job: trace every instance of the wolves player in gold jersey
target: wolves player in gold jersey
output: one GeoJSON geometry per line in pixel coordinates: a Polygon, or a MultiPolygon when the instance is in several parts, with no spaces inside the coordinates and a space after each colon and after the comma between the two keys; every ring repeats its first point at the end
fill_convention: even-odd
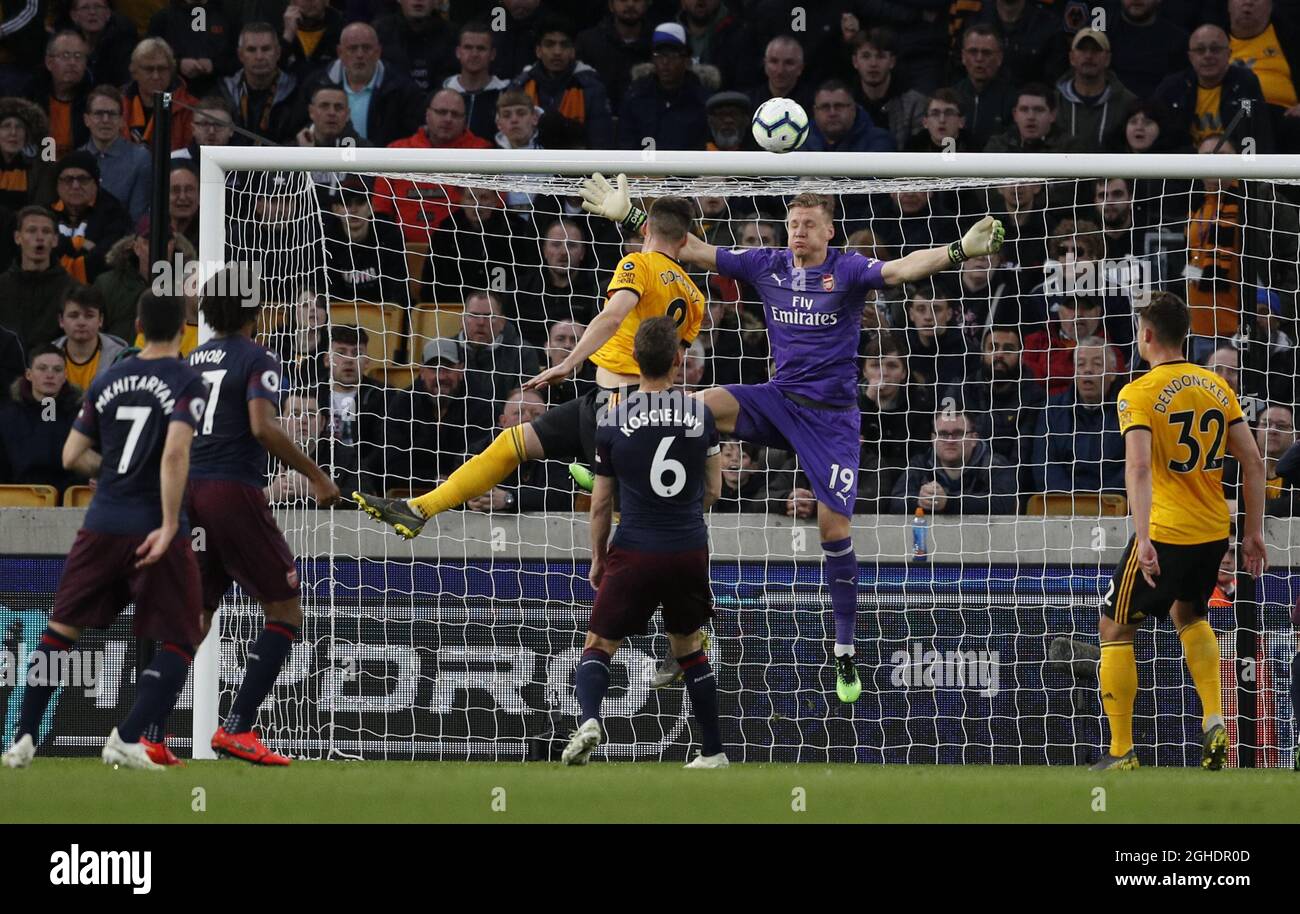
{"type": "Polygon", "coordinates": [[[690,202],[680,197],[663,197],[650,208],[643,251],[623,257],[610,283],[606,305],[589,326],[570,355],[560,364],[525,383],[525,390],[545,387],[566,380],[589,356],[596,367],[597,388],[584,396],[554,408],[535,421],[502,431],[483,452],[471,458],[431,492],[409,500],[353,492],[353,499],[372,517],[390,525],[408,540],[418,535],[428,519],[491,490],[527,460],[557,459],[593,461],[597,410],[624,389],[637,386],[639,371],[633,355],[633,339],[642,320],[667,314],[677,325],[683,346],[691,344],[699,332],[704,309],[704,297],[676,259],[687,240],[693,213],[690,202]]]}
{"type": "Polygon", "coordinates": [[[1121,390],[1118,403],[1120,426],[1126,442],[1126,487],[1135,530],[1104,598],[1099,628],[1101,647],[1100,680],[1102,703],[1111,727],[1111,748],[1092,768],[1138,768],[1132,737],[1132,716],[1138,681],[1133,642],[1136,627],[1149,616],[1169,616],[1178,630],[1186,661],[1202,705],[1202,767],[1216,771],[1224,765],[1229,743],[1223,720],[1218,639],[1205,618],[1229,535],[1230,517],[1221,486],[1225,450],[1241,463],[1245,517],[1241,546],[1245,569],[1257,576],[1266,565],[1263,536],[1264,464],[1234,392],[1216,375],[1183,359],[1182,352],[1189,326],[1188,306],[1172,293],[1156,292],[1138,315],[1138,353],[1153,367],[1121,390]]]}

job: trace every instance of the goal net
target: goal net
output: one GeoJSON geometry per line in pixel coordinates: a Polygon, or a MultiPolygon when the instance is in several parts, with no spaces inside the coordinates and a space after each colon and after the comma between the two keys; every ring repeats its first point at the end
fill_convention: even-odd
{"type": "MultiPolygon", "coordinates": [[[[285,361],[285,423],[345,491],[422,493],[508,426],[529,420],[593,384],[589,369],[541,397],[519,392],[520,382],[562,359],[600,307],[613,270],[640,242],[580,210],[577,187],[589,171],[628,172],[640,203],[671,193],[695,200],[702,237],[721,247],[784,246],[786,200],[808,190],[834,197],[837,245],[884,260],[952,241],[986,213],[1002,219],[1008,236],[1000,256],[973,259],[926,282],[869,294],[858,329],[862,452],[853,532],[859,563],[858,659],[865,689],[856,705],[838,703],[827,656],[833,631],[810,488],[795,454],[738,443],[724,447],[724,497],[709,517],[716,612],[711,653],[719,683],[724,742],[735,760],[1079,764],[1104,751],[1108,734],[1097,693],[1097,610],[1129,533],[1115,395],[1136,368],[1134,311],[1153,290],[1174,291],[1194,308],[1190,358],[1213,367],[1238,391],[1270,468],[1294,439],[1298,192],[1281,165],[1229,156],[964,157],[736,154],[489,153],[209,150],[204,159],[202,259],[250,262],[260,271],[264,317],[258,334],[285,361]]],[[[257,722],[270,747],[304,758],[547,759],[575,725],[573,674],[591,608],[585,504],[561,461],[531,465],[470,506],[438,516],[409,544],[350,508],[316,511],[301,480],[273,466],[271,498],[299,560],[306,618],[302,637],[257,722]]],[[[1271,477],[1266,530],[1273,568],[1258,582],[1235,574],[1229,553],[1209,618],[1220,638],[1225,709],[1241,764],[1290,765],[1296,739],[1289,700],[1291,489],[1271,477]]],[[[697,739],[682,686],[653,690],[649,680],[668,643],[657,626],[615,656],[601,758],[682,760],[697,739]]],[[[1145,762],[1177,766],[1199,760],[1200,707],[1168,621],[1139,630],[1135,739],[1145,762]]],[[[763,304],[748,284],[692,270],[708,305],[680,382],[688,388],[766,381],[771,370],[763,304]]],[[[219,663],[197,666],[195,732],[208,732],[232,699],[261,616],[238,590],[221,613],[219,663]]],[[[1237,505],[1236,472],[1229,460],[1224,494],[1237,505]]]]}

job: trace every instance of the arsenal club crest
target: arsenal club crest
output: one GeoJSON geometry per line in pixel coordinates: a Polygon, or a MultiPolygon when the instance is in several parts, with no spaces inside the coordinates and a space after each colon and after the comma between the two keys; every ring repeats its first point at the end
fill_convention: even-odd
{"type": "Polygon", "coordinates": [[[822,287],[825,292],[834,292],[835,283],[833,274],[827,273],[822,273],[821,282],[822,287]]]}

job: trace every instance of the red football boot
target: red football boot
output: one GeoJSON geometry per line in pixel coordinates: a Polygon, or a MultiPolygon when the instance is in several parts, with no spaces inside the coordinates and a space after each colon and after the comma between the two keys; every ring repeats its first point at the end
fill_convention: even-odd
{"type": "Polygon", "coordinates": [[[219,756],[223,755],[243,760],[253,764],[271,766],[288,766],[292,761],[288,758],[273,752],[263,745],[255,731],[251,730],[237,734],[231,734],[219,728],[211,739],[211,747],[219,756]]]}
{"type": "Polygon", "coordinates": [[[141,736],[140,743],[144,747],[149,758],[156,764],[163,766],[185,766],[185,762],[174,755],[164,740],[157,742],[153,742],[141,736]]]}

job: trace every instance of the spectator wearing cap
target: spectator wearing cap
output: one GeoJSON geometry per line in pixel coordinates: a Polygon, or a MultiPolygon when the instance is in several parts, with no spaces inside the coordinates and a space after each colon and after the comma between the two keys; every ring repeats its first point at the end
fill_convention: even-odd
{"type": "Polygon", "coordinates": [[[587,147],[594,149],[612,149],[614,129],[608,96],[604,85],[595,69],[577,58],[575,47],[575,32],[570,24],[560,19],[550,19],[539,25],[536,49],[537,63],[526,68],[511,82],[511,88],[522,89],[544,112],[555,112],[583,127],[587,147]]]}
{"type": "Polygon", "coordinates": [[[1039,492],[1125,492],[1125,443],[1120,431],[1116,398],[1120,385],[1118,353],[1100,337],[1084,336],[1073,351],[1072,372],[1065,388],[1050,398],[1039,419],[1035,433],[1032,463],[1033,489],[1039,492]]]}
{"type": "Polygon", "coordinates": [[[152,141],[154,121],[154,94],[161,92],[171,93],[173,100],[171,135],[171,147],[173,151],[186,148],[193,136],[193,108],[199,100],[190,90],[184,79],[178,76],[176,60],[171,47],[162,38],[150,37],[140,41],[133,50],[130,65],[131,81],[124,88],[127,134],[132,141],[146,146],[152,141]]]}
{"type": "MultiPolygon", "coordinates": [[[[501,299],[494,291],[467,291],[464,303],[462,332],[458,339],[465,349],[466,382],[470,396],[476,404],[496,402],[504,398],[507,392],[535,375],[538,370],[537,350],[532,345],[525,345],[519,327],[505,315],[501,299]]],[[[470,415],[476,422],[486,417],[490,424],[490,416],[470,415]]]]}
{"type": "Polygon", "coordinates": [[[1002,0],[1002,2],[986,2],[974,21],[993,27],[998,33],[1004,49],[1004,67],[1015,85],[1054,78],[1063,68],[1066,51],[1061,14],[1040,3],[1021,0],[1002,0]]]}
{"type": "Polygon", "coordinates": [[[84,117],[90,132],[90,140],[81,148],[94,158],[99,170],[101,189],[123,204],[132,223],[140,218],[149,208],[152,173],[151,157],[146,149],[125,139],[123,124],[124,99],[120,90],[111,85],[101,85],[90,91],[84,117]]]}
{"type": "Polygon", "coordinates": [[[384,440],[390,425],[388,421],[391,391],[367,376],[370,362],[367,353],[369,335],[363,328],[334,324],[327,330],[327,349],[322,355],[324,362],[322,379],[316,390],[317,407],[326,413],[318,453],[321,464],[335,467],[335,481],[343,491],[385,491],[386,481],[384,440]]]}
{"type": "Polygon", "coordinates": [[[281,67],[284,71],[293,74],[301,86],[313,73],[327,66],[337,58],[340,38],[344,23],[343,14],[324,0],[289,0],[279,20],[282,25],[279,36],[282,50],[281,67]]]}
{"type": "Polygon", "coordinates": [[[453,60],[457,37],[454,29],[438,12],[431,0],[397,0],[398,11],[379,16],[374,21],[375,32],[384,48],[384,59],[403,72],[424,92],[442,86],[444,80],[451,72],[448,62],[453,60]]]}
{"type": "Polygon", "coordinates": [[[807,110],[811,110],[813,99],[812,87],[805,79],[805,56],[803,47],[796,38],[788,34],[775,36],[766,45],[763,56],[763,81],[747,90],[751,112],[769,98],[780,97],[791,98],[807,110]]]}
{"type": "Polygon", "coordinates": [[[467,394],[464,349],[461,343],[449,338],[434,338],[424,344],[416,377],[410,389],[393,393],[386,439],[387,469],[392,485],[420,490],[436,485],[464,462],[468,453],[467,437],[476,436],[490,423],[492,401],[472,404],[479,407],[482,425],[476,428],[467,420],[467,409],[473,402],[467,394]]]}
{"type": "Polygon", "coordinates": [[[126,209],[118,199],[100,187],[98,163],[92,154],[84,150],[76,150],[63,158],[55,167],[57,198],[51,207],[57,218],[60,240],[56,253],[65,270],[77,281],[83,283],[93,282],[105,267],[104,259],[111,245],[128,233],[132,224],[126,209]]]}
{"type": "Polygon", "coordinates": [[[717,88],[717,70],[703,65],[693,68],[683,27],[675,21],[658,25],[653,34],[652,72],[640,75],[644,65],[633,69],[633,81],[624,97],[618,122],[618,147],[625,149],[645,149],[648,141],[653,141],[653,148],[673,150],[703,150],[709,139],[707,104],[710,88],[717,88]]]}
{"type": "Polygon", "coordinates": [[[198,101],[192,113],[193,119],[192,139],[186,147],[172,152],[171,159],[188,159],[197,165],[201,163],[201,150],[203,146],[221,146],[232,145],[235,137],[234,127],[235,115],[233,106],[224,95],[212,95],[198,101]]]}
{"type": "Polygon", "coordinates": [[[739,17],[721,0],[680,0],[681,11],[676,20],[684,27],[690,56],[701,63],[713,66],[720,72],[720,86],[729,87],[748,86],[757,75],[755,61],[757,49],[753,47],[744,21],[739,17]]]}
{"type": "Polygon", "coordinates": [[[750,105],[748,96],[741,92],[730,90],[715,93],[708,98],[706,108],[710,138],[706,145],[707,151],[736,151],[745,149],[752,150],[758,148],[750,129],[750,105]]]}
{"type": "Polygon", "coordinates": [[[339,58],[309,81],[304,91],[309,95],[317,84],[326,83],[343,88],[347,93],[352,124],[358,135],[376,146],[386,146],[409,136],[419,125],[422,94],[420,89],[398,69],[382,61],[383,48],[373,27],[365,22],[352,22],[343,28],[338,48],[339,58]]]}
{"type": "Polygon", "coordinates": [[[1089,28],[1076,33],[1071,43],[1069,58],[1071,67],[1056,85],[1058,97],[1058,122],[1066,133],[1078,140],[1082,151],[1101,152],[1108,136],[1122,120],[1130,105],[1138,101],[1137,97],[1123,85],[1110,67],[1111,55],[1109,38],[1103,32],[1089,28]]]}
{"type": "Polygon", "coordinates": [[[606,88],[612,109],[617,111],[631,80],[631,71],[634,65],[651,62],[653,26],[647,16],[648,0],[607,0],[607,12],[598,24],[579,33],[576,45],[578,58],[595,68],[606,88]]]}
{"type": "Polygon", "coordinates": [[[1189,142],[1197,146],[1208,136],[1222,135],[1234,124],[1230,139],[1239,148],[1245,137],[1251,138],[1256,153],[1270,153],[1274,151],[1272,120],[1266,106],[1258,78],[1246,67],[1232,62],[1228,35],[1219,26],[1206,24],[1192,32],[1187,45],[1190,67],[1168,75],[1156,90],[1155,97],[1170,110],[1171,126],[1179,144],[1189,142]]]}
{"type": "Polygon", "coordinates": [[[442,87],[461,92],[467,107],[467,125],[471,132],[485,139],[490,139],[497,129],[495,119],[499,94],[509,86],[509,80],[493,74],[491,68],[496,56],[495,34],[486,22],[476,21],[462,25],[458,33],[455,56],[460,65],[459,71],[443,80],[442,87]]]}
{"type": "MultiPolygon", "coordinates": [[[[93,287],[103,299],[104,331],[108,334],[130,340],[135,338],[137,305],[140,296],[152,283],[149,253],[150,220],[147,214],[137,221],[134,232],[120,239],[110,247],[105,257],[105,270],[94,280],[93,287]]],[[[184,236],[174,234],[167,244],[165,261],[172,263],[179,252],[183,262],[197,258],[197,251],[184,236]]]]}
{"type": "Polygon", "coordinates": [[[33,76],[32,81],[22,94],[42,108],[48,118],[49,134],[55,141],[56,158],[60,158],[69,151],[85,144],[90,135],[84,118],[88,94],[93,85],[88,70],[87,62],[89,49],[85,39],[75,31],[65,31],[53,35],[47,44],[44,69],[33,76]]]}
{"type": "Polygon", "coordinates": [[[855,101],[865,110],[876,126],[889,132],[897,149],[903,149],[914,134],[922,129],[928,101],[924,95],[914,90],[904,88],[895,78],[894,74],[897,63],[897,38],[888,28],[879,27],[857,34],[850,45],[852,63],[858,78],[853,88],[855,101]]]}
{"type": "Polygon", "coordinates": [[[1118,17],[1112,14],[1108,20],[1106,31],[1112,50],[1112,68],[1124,84],[1141,99],[1150,99],[1166,76],[1184,68],[1187,61],[1188,31],[1178,23],[1172,20],[1160,0],[1123,0],[1118,17]]]}
{"type": "Polygon", "coordinates": [[[2,97],[0,101],[0,205],[15,212],[32,202],[53,196],[51,167],[39,154],[39,144],[48,133],[48,119],[40,107],[25,99],[14,97],[2,97]]]}
{"type": "Polygon", "coordinates": [[[813,123],[804,147],[808,151],[890,152],[896,149],[893,138],[889,132],[876,126],[865,109],[854,102],[852,93],[848,85],[838,80],[828,80],[819,87],[815,95],[813,110],[813,123]]]}
{"type": "Polygon", "coordinates": [[[67,293],[74,281],[59,263],[55,253],[59,243],[58,223],[53,213],[43,207],[27,206],[17,212],[17,242],[21,253],[6,273],[0,274],[0,324],[17,334],[25,352],[29,354],[38,346],[49,343],[59,335],[58,316],[67,293]]]}
{"type": "Polygon", "coordinates": [[[46,344],[32,349],[25,375],[14,382],[9,391],[9,401],[0,403],[0,482],[53,486],[61,493],[68,486],[84,482],[84,478],[62,467],[63,445],[80,408],[83,391],[67,382],[63,354],[53,346],[46,344]]]}
{"type": "Polygon", "coordinates": [[[91,286],[72,286],[65,299],[58,320],[64,335],[54,340],[53,345],[62,351],[65,358],[65,369],[69,381],[83,391],[88,390],[92,381],[107,371],[128,345],[123,338],[103,332],[103,300],[101,294],[91,286]]]}
{"type": "Polygon", "coordinates": [[[1268,106],[1279,151],[1291,153],[1300,152],[1300,99],[1297,92],[1297,75],[1300,71],[1300,25],[1297,21],[1294,4],[1284,4],[1289,8],[1279,13],[1273,0],[1229,0],[1228,7],[1231,60],[1250,69],[1259,81],[1263,97],[1268,106]]]}
{"type": "Polygon", "coordinates": [[[985,147],[985,152],[1075,152],[1080,150],[1081,142],[1061,128],[1059,121],[1057,93],[1043,84],[1032,83],[1021,87],[1017,93],[1012,115],[1014,124],[1011,129],[990,139],[985,147]]]}
{"type": "MultiPolygon", "coordinates": [[[[376,181],[374,204],[376,211],[390,215],[397,221],[408,241],[424,244],[430,242],[430,232],[440,226],[450,213],[450,208],[459,198],[462,191],[453,186],[416,182],[409,179],[382,177],[376,181]]],[[[491,148],[492,144],[467,130],[465,99],[452,89],[439,89],[432,93],[426,106],[425,125],[410,136],[388,144],[393,148],[447,148],[470,149],[491,148]]]]}
{"type": "Polygon", "coordinates": [[[97,83],[120,86],[128,82],[130,53],[138,39],[135,23],[121,13],[113,11],[108,0],[72,0],[64,16],[56,19],[55,30],[71,29],[76,31],[85,39],[88,49],[88,68],[97,83]]]}
{"type": "Polygon", "coordinates": [[[358,175],[349,175],[329,192],[327,198],[328,211],[336,218],[327,220],[325,236],[325,257],[326,279],[331,296],[343,300],[378,302],[399,306],[406,312],[411,306],[405,245],[401,229],[389,220],[374,218],[368,179],[358,175]]]}
{"type": "Polygon", "coordinates": [[[1008,128],[1017,98],[1016,86],[1003,68],[1004,54],[1002,39],[997,30],[987,23],[974,23],[966,29],[961,38],[961,61],[965,76],[951,87],[960,100],[966,127],[974,149],[983,149],[990,140],[1008,128]]]}
{"type": "Polygon", "coordinates": [[[264,22],[255,22],[244,26],[240,31],[237,47],[240,69],[220,81],[220,90],[235,112],[235,125],[279,144],[291,140],[298,104],[298,78],[280,68],[281,47],[279,36],[272,26],[264,22]]]}
{"type": "Polygon", "coordinates": [[[201,97],[217,90],[219,77],[234,72],[238,67],[236,49],[239,22],[238,17],[223,0],[172,0],[150,18],[148,30],[149,36],[163,39],[174,52],[179,73],[194,94],[201,97]],[[201,7],[203,11],[202,27],[196,27],[195,9],[201,7]]]}

